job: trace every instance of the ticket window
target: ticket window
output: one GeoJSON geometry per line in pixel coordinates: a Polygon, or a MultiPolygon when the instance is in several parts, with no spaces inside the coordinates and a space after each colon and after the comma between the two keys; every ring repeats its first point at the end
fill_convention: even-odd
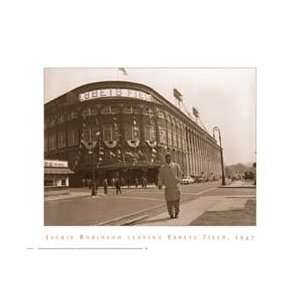
{"type": "Polygon", "coordinates": [[[68,176],[57,176],[56,179],[56,186],[64,187],[69,185],[69,183],[68,176]]]}
{"type": "Polygon", "coordinates": [[[50,175],[46,175],[44,181],[44,186],[62,187],[66,187],[69,186],[69,180],[68,176],[50,175]]]}
{"type": "Polygon", "coordinates": [[[55,186],[55,180],[54,176],[52,176],[46,175],[44,179],[44,186],[55,186]]]}

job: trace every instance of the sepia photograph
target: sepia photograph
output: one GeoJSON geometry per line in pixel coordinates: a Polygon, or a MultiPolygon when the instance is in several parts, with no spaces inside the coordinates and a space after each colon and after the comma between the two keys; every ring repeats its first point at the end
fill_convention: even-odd
{"type": "Polygon", "coordinates": [[[177,300],[193,298],[213,300],[300,299],[296,269],[299,258],[299,213],[298,168],[300,164],[298,130],[300,89],[299,84],[299,9],[296,1],[94,1],[29,1],[1,1],[2,42],[1,69],[2,88],[1,175],[2,225],[1,269],[4,276],[0,294],[2,299],[89,299],[109,299],[151,300],[159,298],[177,300]]]}
{"type": "Polygon", "coordinates": [[[139,68],[121,67],[117,68],[44,68],[44,226],[50,226],[256,226],[256,68],[139,68]]]}

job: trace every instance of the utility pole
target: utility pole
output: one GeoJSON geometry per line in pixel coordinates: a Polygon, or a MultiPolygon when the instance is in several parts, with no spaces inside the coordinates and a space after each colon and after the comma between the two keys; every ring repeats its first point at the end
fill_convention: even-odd
{"type": "Polygon", "coordinates": [[[219,127],[215,126],[213,129],[213,136],[215,139],[215,131],[217,131],[219,135],[220,152],[221,157],[221,161],[222,177],[222,185],[225,185],[225,177],[224,168],[223,155],[223,151],[221,139],[221,135],[219,127]]]}

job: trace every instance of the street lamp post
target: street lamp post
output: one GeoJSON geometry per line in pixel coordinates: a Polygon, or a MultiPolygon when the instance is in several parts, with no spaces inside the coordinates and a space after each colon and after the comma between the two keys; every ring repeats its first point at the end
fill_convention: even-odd
{"type": "MultiPolygon", "coordinates": [[[[91,155],[92,171],[92,186],[91,195],[94,196],[97,194],[96,188],[95,175],[95,150],[97,142],[93,143],[94,142],[90,142],[89,145],[89,149],[88,153],[91,155]]],[[[99,130],[96,134],[98,141],[99,144],[100,137],[100,133],[99,130]]]]}
{"type": "Polygon", "coordinates": [[[215,126],[213,129],[213,136],[215,139],[215,131],[217,131],[219,135],[220,152],[221,158],[221,162],[222,178],[222,185],[225,185],[225,179],[224,168],[223,155],[223,151],[221,139],[221,135],[219,127],[215,126]]]}
{"type": "Polygon", "coordinates": [[[96,195],[95,178],[95,173],[94,158],[94,152],[93,150],[89,150],[89,152],[87,152],[91,155],[92,171],[92,184],[91,195],[94,196],[96,195]]]}

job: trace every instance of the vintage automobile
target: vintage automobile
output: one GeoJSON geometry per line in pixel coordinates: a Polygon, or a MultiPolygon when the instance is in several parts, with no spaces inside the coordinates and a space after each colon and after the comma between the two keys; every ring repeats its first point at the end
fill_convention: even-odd
{"type": "Polygon", "coordinates": [[[181,184],[190,184],[195,182],[195,181],[191,176],[187,176],[183,178],[182,177],[181,184]]]}
{"type": "Polygon", "coordinates": [[[196,176],[195,179],[195,183],[201,183],[206,182],[206,180],[205,176],[196,176]]]}

